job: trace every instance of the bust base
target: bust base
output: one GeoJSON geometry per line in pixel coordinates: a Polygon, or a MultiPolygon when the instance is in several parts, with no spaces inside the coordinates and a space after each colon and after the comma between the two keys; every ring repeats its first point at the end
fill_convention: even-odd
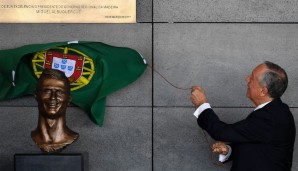
{"type": "Polygon", "coordinates": [[[14,163],[15,171],[83,171],[83,155],[81,154],[15,154],[14,157],[14,163]]]}

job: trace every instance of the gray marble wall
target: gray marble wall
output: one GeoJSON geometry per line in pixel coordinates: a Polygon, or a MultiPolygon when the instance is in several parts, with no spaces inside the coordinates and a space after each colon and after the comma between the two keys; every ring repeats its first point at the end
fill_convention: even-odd
{"type": "MultiPolygon", "coordinates": [[[[271,0],[226,0],[222,1],[208,0],[199,1],[195,0],[152,0],[137,0],[137,24],[0,24],[0,49],[14,48],[27,44],[74,40],[85,40],[102,42],[116,46],[125,46],[138,50],[150,64],[176,86],[188,88],[194,85],[204,86],[211,104],[222,120],[231,123],[244,119],[253,108],[252,104],[245,96],[246,89],[245,76],[249,74],[254,67],[265,60],[271,61],[279,64],[287,70],[289,78],[289,87],[282,99],[290,106],[297,124],[298,122],[297,94],[298,79],[297,73],[298,59],[298,2],[294,0],[283,1],[271,0]]],[[[104,124],[101,128],[94,124],[82,110],[75,106],[68,107],[67,122],[70,128],[80,133],[80,139],[74,144],[68,147],[63,153],[83,153],[85,161],[85,170],[96,171],[145,171],[154,170],[201,171],[230,170],[230,164],[219,166],[212,164],[217,161],[217,156],[210,153],[209,146],[214,141],[207,135],[208,145],[192,114],[195,110],[190,101],[190,91],[175,89],[166,82],[157,74],[148,69],[142,77],[132,84],[108,97],[104,124]]],[[[0,102],[0,170],[7,171],[13,170],[13,154],[18,153],[41,153],[31,139],[30,132],[37,126],[37,105],[33,97],[23,97],[13,100],[0,102]]],[[[296,141],[292,170],[298,170],[298,141],[296,141]]]]}

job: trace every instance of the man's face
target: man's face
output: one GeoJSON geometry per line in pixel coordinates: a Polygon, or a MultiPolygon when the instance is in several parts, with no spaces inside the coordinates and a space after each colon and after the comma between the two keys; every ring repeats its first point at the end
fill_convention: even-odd
{"type": "Polygon", "coordinates": [[[258,66],[252,71],[252,74],[247,76],[246,78],[247,86],[247,94],[246,92],[247,97],[251,99],[252,101],[256,106],[260,104],[260,99],[261,99],[263,94],[262,93],[264,86],[261,85],[259,81],[260,76],[267,70],[266,66],[263,64],[262,64],[258,66]]]}
{"type": "Polygon", "coordinates": [[[67,106],[69,104],[71,100],[71,96],[67,93],[67,88],[64,82],[56,79],[50,79],[45,79],[42,84],[38,89],[35,95],[38,102],[39,113],[43,115],[44,117],[52,119],[65,115],[67,106]]]}

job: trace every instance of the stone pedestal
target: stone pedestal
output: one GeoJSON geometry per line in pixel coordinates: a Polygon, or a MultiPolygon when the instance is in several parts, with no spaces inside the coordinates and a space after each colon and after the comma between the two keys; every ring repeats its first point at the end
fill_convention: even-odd
{"type": "Polygon", "coordinates": [[[82,154],[15,154],[14,159],[14,163],[15,171],[83,171],[83,158],[82,154]]]}

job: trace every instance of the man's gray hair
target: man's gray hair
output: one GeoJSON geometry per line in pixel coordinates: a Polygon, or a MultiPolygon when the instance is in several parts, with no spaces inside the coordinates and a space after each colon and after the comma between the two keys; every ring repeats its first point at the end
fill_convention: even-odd
{"type": "Polygon", "coordinates": [[[268,69],[268,71],[267,71],[260,76],[260,82],[262,85],[267,87],[269,96],[272,98],[280,98],[283,94],[287,88],[288,84],[288,78],[286,73],[284,69],[279,66],[278,65],[268,61],[265,61],[264,63],[268,69]]]}

